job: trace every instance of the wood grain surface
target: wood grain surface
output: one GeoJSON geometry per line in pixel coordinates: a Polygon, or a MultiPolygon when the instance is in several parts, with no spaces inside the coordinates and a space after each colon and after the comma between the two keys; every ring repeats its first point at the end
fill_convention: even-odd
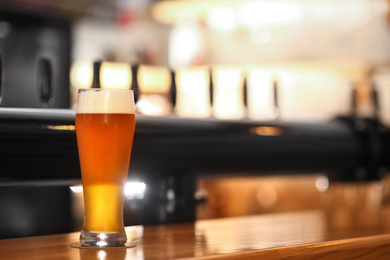
{"type": "Polygon", "coordinates": [[[385,227],[366,227],[350,226],[343,228],[335,228],[329,224],[327,214],[322,211],[302,212],[264,215],[198,221],[194,223],[158,226],[139,226],[127,227],[128,240],[138,243],[135,248],[99,249],[80,249],[69,247],[70,243],[78,241],[79,232],[74,233],[35,237],[0,240],[0,259],[76,259],[86,260],[93,259],[97,260],[156,259],[228,259],[232,260],[245,259],[390,259],[390,229],[385,227]]]}

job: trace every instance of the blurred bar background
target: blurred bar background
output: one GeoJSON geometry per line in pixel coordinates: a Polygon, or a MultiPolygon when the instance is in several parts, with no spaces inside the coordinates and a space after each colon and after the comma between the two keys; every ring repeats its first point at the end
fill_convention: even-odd
{"type": "Polygon", "coordinates": [[[205,219],[289,211],[322,210],[336,229],[354,225],[382,227],[390,225],[389,189],[390,143],[390,2],[386,0],[295,0],[291,1],[245,0],[222,1],[218,0],[134,0],[96,1],[2,0],[0,7],[0,238],[5,238],[80,231],[83,215],[83,201],[74,124],[78,88],[131,88],[136,92],[137,125],[128,183],[126,187],[125,225],[173,223],[205,219]]]}

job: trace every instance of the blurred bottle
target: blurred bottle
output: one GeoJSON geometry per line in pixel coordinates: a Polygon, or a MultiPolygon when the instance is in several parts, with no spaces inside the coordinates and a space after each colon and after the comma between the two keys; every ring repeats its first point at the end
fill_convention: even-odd
{"type": "Polygon", "coordinates": [[[136,71],[132,72],[137,74],[136,75],[138,97],[136,105],[138,110],[141,114],[150,115],[166,115],[171,113],[173,109],[174,102],[171,98],[172,74],[170,70],[166,67],[155,66],[145,65],[139,65],[136,71]]]}
{"type": "Polygon", "coordinates": [[[244,104],[244,70],[239,67],[231,67],[217,66],[212,69],[213,87],[213,113],[215,117],[223,119],[240,119],[245,117],[246,112],[244,104]]]}
{"type": "Polygon", "coordinates": [[[175,111],[179,116],[188,117],[203,118],[211,116],[210,89],[210,78],[209,68],[206,66],[199,66],[197,67],[181,68],[176,71],[175,82],[176,80],[176,102],[175,111]]]}

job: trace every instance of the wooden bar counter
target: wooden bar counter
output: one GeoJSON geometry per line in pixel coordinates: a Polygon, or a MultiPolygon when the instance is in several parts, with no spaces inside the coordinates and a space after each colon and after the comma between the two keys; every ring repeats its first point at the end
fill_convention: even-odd
{"type": "Polygon", "coordinates": [[[383,227],[359,227],[352,225],[341,228],[336,228],[330,223],[327,213],[319,210],[290,213],[284,213],[206,220],[202,220],[191,223],[157,226],[133,226],[126,229],[129,241],[135,242],[137,246],[133,248],[95,249],[84,249],[72,248],[68,244],[78,241],[79,232],[64,234],[0,240],[0,259],[76,259],[86,260],[91,259],[104,260],[117,259],[121,260],[130,259],[291,259],[390,259],[390,228],[383,227]]]}

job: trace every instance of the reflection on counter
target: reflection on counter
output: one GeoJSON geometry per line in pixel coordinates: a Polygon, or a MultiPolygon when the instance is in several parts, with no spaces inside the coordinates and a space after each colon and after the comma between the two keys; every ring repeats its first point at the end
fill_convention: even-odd
{"type": "MultiPolygon", "coordinates": [[[[95,248],[91,249],[83,249],[79,250],[81,260],[125,260],[127,256],[127,249],[125,248],[111,249],[100,249],[95,248]]],[[[135,258],[138,259],[144,259],[142,258],[135,258]]]]}
{"type": "Polygon", "coordinates": [[[135,242],[138,246],[127,251],[127,257],[133,259],[169,259],[193,257],[205,257],[220,254],[233,254],[238,252],[262,249],[268,249],[309,244],[318,244],[324,241],[334,241],[340,239],[350,239],[358,237],[385,234],[390,231],[388,226],[376,226],[371,224],[363,226],[356,222],[351,222],[346,226],[334,226],[326,211],[318,210],[306,210],[293,212],[275,213],[270,214],[199,221],[195,223],[189,223],[159,226],[135,226],[127,228],[127,234],[130,240],[135,242]]]}
{"type": "Polygon", "coordinates": [[[233,220],[236,222],[234,226],[231,223],[232,219],[218,220],[218,223],[208,222],[201,222],[196,225],[196,231],[204,236],[209,252],[202,253],[233,253],[243,248],[250,249],[263,249],[271,245],[280,247],[289,245],[289,241],[299,241],[302,243],[315,243],[324,240],[326,227],[326,218],[322,211],[304,211],[304,212],[284,214],[274,214],[272,218],[263,218],[256,216],[246,218],[241,220],[238,218],[233,220]],[[253,227],[244,234],[240,231],[242,226],[248,226],[253,227]],[[218,233],[216,232],[207,232],[212,229],[219,230],[225,230],[225,232],[218,233]]]}

